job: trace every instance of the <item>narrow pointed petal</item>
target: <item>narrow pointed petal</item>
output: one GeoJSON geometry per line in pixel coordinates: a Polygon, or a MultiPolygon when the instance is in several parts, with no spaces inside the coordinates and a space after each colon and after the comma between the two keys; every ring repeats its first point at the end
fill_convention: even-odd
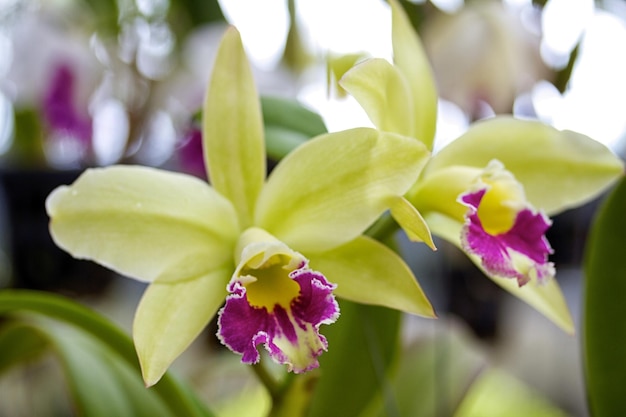
{"type": "Polygon", "coordinates": [[[490,160],[497,159],[523,184],[528,200],[536,207],[543,210],[549,215],[587,202],[616,181],[624,172],[623,162],[605,146],[587,136],[570,131],[560,131],[543,123],[502,116],[476,123],[463,135],[436,154],[424,170],[423,180],[443,169],[455,166],[463,166],[481,168],[487,165],[490,160]]]}
{"type": "Polygon", "coordinates": [[[243,48],[239,34],[235,28],[231,27],[225,33],[217,55],[203,110],[203,135],[205,160],[211,182],[217,191],[229,199],[236,208],[242,228],[250,225],[255,201],[263,184],[266,172],[262,116],[258,95],[251,70],[243,48]]]}
{"type": "Polygon", "coordinates": [[[340,81],[340,85],[355,98],[366,112],[372,122],[378,129],[411,137],[415,137],[413,121],[415,114],[408,84],[404,76],[397,67],[395,67],[385,60],[374,58],[357,65],[347,72],[340,81]]]}
{"type": "Polygon", "coordinates": [[[337,248],[323,253],[308,254],[311,264],[323,271],[328,280],[337,284],[334,293],[339,297],[360,303],[379,305],[427,317],[436,317],[433,309],[410,269],[405,263],[400,256],[384,245],[377,241],[367,237],[361,236],[350,242],[337,248]]]}
{"type": "Polygon", "coordinates": [[[256,224],[271,233],[286,244],[303,252],[320,252],[340,245],[357,237],[389,207],[389,198],[403,195],[415,181],[430,154],[421,143],[410,138],[365,128],[359,128],[320,136],[300,146],[290,154],[276,167],[263,190],[257,203],[256,224]]]}
{"type": "Polygon", "coordinates": [[[224,268],[189,281],[173,283],[162,283],[158,281],[151,284],[144,293],[136,312],[133,327],[133,336],[144,379],[147,386],[155,385],[171,364],[192,342],[214,316],[227,295],[226,288],[232,269],[224,268]]]}
{"type": "Polygon", "coordinates": [[[87,170],[74,184],[57,188],[47,199],[46,208],[51,219],[50,232],[56,244],[77,258],[92,260],[125,275],[143,281],[152,281],[166,272],[168,281],[183,280],[204,273],[232,259],[232,253],[238,233],[236,215],[230,203],[204,182],[189,176],[142,167],[116,166],[107,168],[87,170]]]}
{"type": "Polygon", "coordinates": [[[394,63],[404,75],[409,84],[413,105],[413,112],[414,136],[425,144],[428,149],[432,149],[435,133],[437,114],[437,104],[438,98],[432,71],[420,40],[398,0],[389,0],[392,11],[392,36],[394,63]]]}
{"type": "MultiPolygon", "coordinates": [[[[516,280],[492,276],[485,271],[485,275],[501,287],[537,310],[567,333],[573,334],[575,328],[572,317],[556,279],[551,279],[541,284],[534,280],[521,287],[516,280]]],[[[438,213],[430,213],[424,216],[433,233],[445,239],[461,249],[460,235],[461,236],[462,223],[438,213]]],[[[476,265],[482,269],[480,257],[475,256],[468,256],[476,265]]]]}
{"type": "Polygon", "coordinates": [[[436,250],[429,228],[419,211],[406,199],[403,197],[397,197],[392,199],[390,205],[391,215],[405,232],[411,241],[419,242],[423,242],[432,249],[436,250]]]}

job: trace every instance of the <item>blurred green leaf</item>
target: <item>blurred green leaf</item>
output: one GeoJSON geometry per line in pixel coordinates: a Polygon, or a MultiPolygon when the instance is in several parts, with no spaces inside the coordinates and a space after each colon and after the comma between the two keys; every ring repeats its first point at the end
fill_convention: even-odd
{"type": "MultiPolygon", "coordinates": [[[[470,386],[486,366],[486,359],[457,328],[450,326],[441,327],[442,322],[433,322],[430,326],[436,326],[440,330],[431,335],[423,336],[416,342],[404,349],[399,364],[399,368],[393,378],[392,386],[393,394],[397,401],[398,416],[424,417],[441,416],[450,416],[460,403],[470,386]]],[[[383,417],[388,415],[380,398],[376,398],[362,417],[383,417]]]]}
{"type": "Polygon", "coordinates": [[[265,139],[268,156],[275,160],[280,160],[295,147],[313,137],[327,132],[326,127],[320,115],[310,110],[295,100],[273,97],[263,96],[261,102],[265,132],[265,139]]]}
{"type": "MultiPolygon", "coordinates": [[[[128,336],[101,316],[76,303],[57,295],[23,290],[1,290],[0,295],[0,316],[6,316],[13,320],[21,314],[35,316],[35,321],[30,320],[31,332],[25,327],[12,335],[34,340],[27,341],[11,340],[17,344],[8,350],[14,349],[21,344],[35,351],[37,334],[42,335],[42,340],[48,340],[64,365],[74,394],[80,409],[86,415],[146,416],[165,415],[200,417],[213,416],[188,389],[174,379],[170,374],[166,374],[159,384],[148,390],[143,386],[137,358],[132,342],[128,336]],[[43,324],[42,319],[48,320],[43,324]],[[96,412],[98,406],[101,410],[96,412]]],[[[0,348],[8,348],[7,339],[0,348]]],[[[20,359],[19,355],[12,355],[15,360],[20,359]]]]}
{"type": "MultiPolygon", "coordinates": [[[[323,331],[329,342],[329,351],[320,357],[320,366],[321,376],[313,397],[309,417],[347,416],[358,416],[378,392],[387,392],[389,383],[388,372],[397,349],[398,335],[401,313],[385,308],[357,304],[340,300],[341,315],[338,321],[323,331]]],[[[388,406],[393,409],[395,405],[390,397],[388,406]]]]}
{"type": "Polygon", "coordinates": [[[520,381],[502,371],[496,369],[492,369],[483,374],[473,385],[457,411],[453,417],[534,417],[567,417],[566,413],[551,404],[536,392],[525,385],[520,381]]]}
{"type": "Polygon", "coordinates": [[[67,326],[53,325],[49,324],[41,327],[41,332],[47,334],[53,344],[54,351],[60,358],[67,376],[68,382],[81,415],[92,417],[125,416],[147,417],[158,416],[166,417],[175,415],[158,395],[144,386],[140,375],[112,350],[100,341],[81,331],[67,326]]]}
{"type": "Polygon", "coordinates": [[[603,204],[593,224],[585,255],[585,275],[584,350],[588,398],[591,414],[595,417],[626,415],[626,403],[624,396],[626,381],[626,320],[626,258],[623,253],[626,246],[626,182],[623,177],[620,182],[603,204]]]}
{"type": "Polygon", "coordinates": [[[39,333],[33,331],[32,327],[21,323],[9,322],[0,329],[0,374],[13,366],[29,360],[34,359],[45,351],[49,344],[47,340],[39,333]]]}
{"type": "Polygon", "coordinates": [[[114,35],[118,33],[119,29],[118,19],[119,15],[118,2],[115,0],[84,0],[84,2],[89,8],[95,20],[95,25],[97,30],[108,35],[114,35]]]}
{"type": "Polygon", "coordinates": [[[43,150],[43,129],[37,111],[30,109],[16,109],[14,114],[13,137],[13,141],[9,150],[3,157],[3,164],[11,165],[35,167],[44,165],[45,161],[43,150]]]}

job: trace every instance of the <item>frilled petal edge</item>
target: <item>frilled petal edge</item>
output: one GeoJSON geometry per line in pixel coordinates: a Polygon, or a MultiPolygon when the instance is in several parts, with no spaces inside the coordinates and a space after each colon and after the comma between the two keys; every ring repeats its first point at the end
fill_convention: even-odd
{"type": "Polygon", "coordinates": [[[299,295],[287,307],[278,303],[271,308],[253,306],[248,299],[246,287],[235,277],[227,287],[230,293],[223,308],[219,313],[219,324],[218,336],[222,343],[235,352],[242,355],[242,362],[249,364],[257,363],[260,358],[257,346],[262,344],[276,363],[288,365],[288,370],[297,373],[305,372],[319,366],[317,358],[328,346],[326,338],[319,333],[320,324],[332,324],[339,315],[339,308],[332,294],[335,285],[329,283],[322,274],[304,266],[288,274],[300,287],[299,295]]]}

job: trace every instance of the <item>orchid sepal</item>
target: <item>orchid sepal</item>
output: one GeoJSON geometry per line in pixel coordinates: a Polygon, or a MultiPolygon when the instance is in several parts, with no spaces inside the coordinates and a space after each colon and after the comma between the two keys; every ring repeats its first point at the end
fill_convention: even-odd
{"type": "Polygon", "coordinates": [[[421,42],[399,1],[395,0],[389,0],[392,12],[392,40],[394,63],[403,74],[409,85],[409,91],[412,101],[413,117],[412,117],[414,137],[421,141],[428,149],[432,149],[435,137],[437,115],[438,95],[432,70],[421,42]]]}
{"type": "Polygon", "coordinates": [[[245,228],[251,224],[256,200],[263,185],[266,173],[266,160],[261,107],[251,69],[245,54],[239,33],[234,27],[230,27],[224,35],[216,56],[216,61],[205,99],[203,111],[203,145],[205,162],[210,180],[215,189],[230,200],[236,208],[241,227],[245,228]]]}
{"type": "Polygon", "coordinates": [[[166,274],[168,281],[185,280],[203,274],[230,261],[238,232],[238,222],[232,205],[205,182],[189,176],[138,166],[113,166],[108,168],[88,169],[72,185],[59,187],[50,194],[46,201],[46,209],[51,218],[50,232],[56,244],[77,258],[92,260],[127,276],[149,283],[166,274]],[[180,268],[189,258],[198,258],[197,262],[187,268],[180,268]],[[204,253],[210,256],[196,256],[204,253]]]}

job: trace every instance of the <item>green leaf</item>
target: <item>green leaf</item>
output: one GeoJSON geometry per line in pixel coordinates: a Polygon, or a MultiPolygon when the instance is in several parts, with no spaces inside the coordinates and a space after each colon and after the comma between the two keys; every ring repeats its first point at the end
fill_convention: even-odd
{"type": "Polygon", "coordinates": [[[239,33],[234,27],[230,27],[226,32],[219,47],[203,110],[203,145],[205,161],[211,182],[217,191],[229,199],[236,208],[241,227],[245,228],[251,224],[255,202],[263,184],[266,173],[266,159],[261,108],[251,69],[245,54],[239,33]]]}
{"type": "Polygon", "coordinates": [[[425,144],[428,149],[432,149],[436,128],[438,97],[431,68],[420,40],[398,0],[389,0],[392,11],[392,36],[394,63],[401,71],[408,82],[413,105],[413,136],[425,144]]]}
{"type": "Polygon", "coordinates": [[[296,148],[304,143],[312,137],[305,134],[282,126],[270,125],[271,126],[265,125],[266,149],[268,157],[275,161],[279,161],[296,148]]]}
{"type": "Polygon", "coordinates": [[[31,327],[22,323],[10,322],[0,329],[0,364],[0,373],[1,373],[18,364],[25,361],[36,358],[44,352],[48,346],[48,342],[37,332],[33,332],[31,327]]]}
{"type": "Polygon", "coordinates": [[[271,126],[280,127],[296,132],[300,132],[310,138],[327,132],[324,122],[320,115],[310,110],[295,100],[276,97],[262,96],[261,103],[263,114],[263,119],[265,127],[271,126]]]}
{"type": "Polygon", "coordinates": [[[227,295],[226,287],[233,269],[221,269],[189,281],[170,283],[154,282],[145,291],[137,309],[133,326],[133,336],[146,386],[152,386],[157,382],[176,358],[184,351],[212,319],[227,295]]]}
{"type": "Polygon", "coordinates": [[[567,417],[566,413],[553,405],[539,394],[518,380],[502,371],[494,369],[486,372],[473,385],[457,411],[453,417],[525,417],[529,416],[538,417],[567,417]]]}
{"type": "Polygon", "coordinates": [[[93,260],[124,275],[143,281],[152,281],[160,277],[169,281],[190,279],[232,262],[232,252],[238,233],[236,215],[231,204],[206,183],[190,176],[138,166],[115,166],[106,168],[86,170],[72,186],[62,186],[53,191],[46,201],[47,212],[51,218],[50,231],[56,244],[77,258],[93,260]]]}
{"type": "Polygon", "coordinates": [[[626,323],[623,319],[626,314],[626,258],[623,251],[626,246],[626,224],[624,217],[626,210],[626,180],[622,179],[603,204],[593,224],[585,255],[584,320],[584,356],[587,385],[587,395],[592,416],[597,417],[626,415],[626,401],[624,401],[624,378],[626,374],[626,357],[623,350],[626,345],[626,323]]]}
{"type": "Polygon", "coordinates": [[[366,112],[376,128],[385,131],[392,132],[411,137],[416,137],[412,121],[415,116],[412,99],[407,81],[401,71],[385,60],[374,58],[357,65],[347,72],[340,80],[340,85],[355,98],[366,112]]]}
{"type": "Polygon", "coordinates": [[[398,346],[398,334],[401,316],[399,312],[379,307],[354,304],[343,300],[340,302],[341,316],[336,323],[323,330],[329,342],[329,351],[320,357],[321,377],[316,388],[308,417],[349,416],[358,416],[376,393],[387,389],[389,384],[388,373],[398,346]]]}
{"type": "Polygon", "coordinates": [[[294,249],[303,252],[321,252],[355,239],[388,208],[390,197],[402,196],[415,181],[428,157],[429,153],[422,144],[410,138],[365,128],[359,128],[317,136],[296,149],[280,162],[270,176],[258,200],[255,223],[294,249]]]}
{"type": "Polygon", "coordinates": [[[438,322],[432,324],[433,333],[423,334],[403,350],[393,374],[391,389],[396,400],[395,413],[390,412],[383,396],[374,399],[362,417],[404,416],[417,417],[450,416],[462,401],[470,386],[483,371],[487,364],[485,356],[471,341],[469,337],[460,327],[438,322]]]}
{"type": "Polygon", "coordinates": [[[39,330],[51,340],[53,349],[60,358],[67,376],[68,382],[81,415],[92,417],[123,416],[175,416],[160,397],[143,385],[142,380],[134,368],[130,367],[110,348],[100,341],[80,330],[66,326],[43,323],[39,330]]]}
{"type": "Polygon", "coordinates": [[[279,161],[295,148],[313,137],[328,132],[321,117],[316,113],[308,109],[295,100],[291,100],[277,97],[261,97],[261,101],[265,131],[266,148],[268,156],[274,160],[279,161]]]}
{"type": "MultiPolygon", "coordinates": [[[[1,290],[0,295],[0,316],[22,314],[20,313],[35,314],[48,320],[54,320],[71,325],[102,345],[102,350],[114,352],[118,366],[126,367],[128,371],[118,371],[125,373],[131,372],[135,380],[142,385],[135,349],[129,337],[105,319],[93,312],[65,298],[52,294],[21,290],[1,290]]],[[[178,416],[201,417],[209,417],[213,415],[186,388],[166,373],[159,383],[147,391],[157,396],[167,407],[172,415],[178,416]]],[[[63,342],[71,345],[74,338],[61,337],[56,335],[55,340],[59,349],[63,342]]],[[[38,328],[48,331],[49,326],[38,328]]],[[[89,373],[89,366],[82,370],[89,373]]],[[[127,389],[126,382],[119,382],[127,389]]],[[[99,390],[96,395],[104,395],[99,390]]],[[[129,415],[134,415],[131,409],[129,415]]],[[[114,397],[110,401],[117,401],[114,397]]]]}
{"type": "Polygon", "coordinates": [[[395,252],[376,240],[362,236],[350,242],[327,252],[308,254],[311,268],[321,271],[329,281],[338,285],[334,292],[339,297],[360,303],[383,306],[428,317],[434,317],[435,314],[431,305],[410,269],[402,259],[395,252]]]}
{"type": "Polygon", "coordinates": [[[604,145],[584,135],[570,131],[560,131],[541,122],[515,119],[507,116],[500,116],[473,124],[467,132],[434,155],[424,169],[421,181],[444,169],[456,166],[483,168],[493,159],[499,159],[523,186],[528,199],[535,207],[552,214],[580,205],[590,200],[617,180],[624,170],[623,162],[604,145]]]}

